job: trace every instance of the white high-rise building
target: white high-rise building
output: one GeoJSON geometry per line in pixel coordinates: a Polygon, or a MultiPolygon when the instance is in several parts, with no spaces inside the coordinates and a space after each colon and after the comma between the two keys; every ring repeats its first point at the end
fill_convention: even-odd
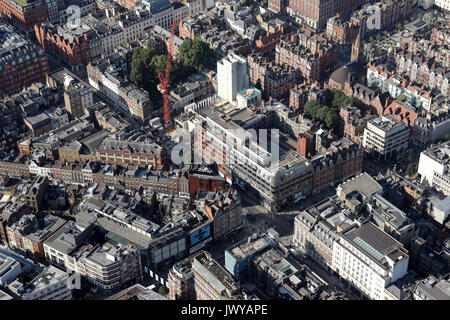
{"type": "Polygon", "coordinates": [[[217,62],[217,75],[218,95],[220,98],[228,100],[231,103],[236,100],[236,96],[238,92],[244,89],[247,89],[249,85],[249,76],[247,70],[247,60],[242,57],[232,53],[226,57],[221,60],[217,62]]]}

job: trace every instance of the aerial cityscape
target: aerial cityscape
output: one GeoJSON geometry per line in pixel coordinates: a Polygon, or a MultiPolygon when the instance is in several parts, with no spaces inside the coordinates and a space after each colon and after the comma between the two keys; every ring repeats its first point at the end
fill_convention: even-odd
{"type": "Polygon", "coordinates": [[[254,309],[198,309],[192,304],[179,315],[266,313],[259,301],[296,300],[450,300],[450,0],[0,0],[0,300],[162,300],[197,301],[201,300],[252,301],[254,309]]]}

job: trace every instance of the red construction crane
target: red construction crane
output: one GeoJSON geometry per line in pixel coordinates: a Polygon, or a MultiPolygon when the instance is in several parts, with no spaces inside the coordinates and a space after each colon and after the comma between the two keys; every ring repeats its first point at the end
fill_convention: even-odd
{"type": "Polygon", "coordinates": [[[175,26],[175,22],[173,22],[169,42],[167,60],[165,74],[162,73],[162,70],[158,70],[158,75],[160,83],[157,87],[159,91],[163,94],[164,108],[164,121],[166,126],[170,126],[171,122],[170,108],[168,96],[169,86],[169,78],[172,58],[173,52],[173,41],[175,26]]]}

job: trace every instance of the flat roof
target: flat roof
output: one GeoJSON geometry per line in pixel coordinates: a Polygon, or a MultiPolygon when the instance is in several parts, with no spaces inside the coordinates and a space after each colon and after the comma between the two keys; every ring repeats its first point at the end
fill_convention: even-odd
{"type": "Polygon", "coordinates": [[[384,259],[386,256],[395,261],[400,260],[408,256],[402,244],[394,239],[370,222],[367,222],[342,233],[343,237],[357,247],[358,247],[376,262],[384,266],[384,259]]]}
{"type": "Polygon", "coordinates": [[[362,194],[366,197],[373,194],[383,190],[382,186],[371,177],[371,176],[364,172],[357,176],[351,179],[340,184],[338,188],[340,188],[343,193],[347,195],[355,191],[356,191],[362,194]]]}

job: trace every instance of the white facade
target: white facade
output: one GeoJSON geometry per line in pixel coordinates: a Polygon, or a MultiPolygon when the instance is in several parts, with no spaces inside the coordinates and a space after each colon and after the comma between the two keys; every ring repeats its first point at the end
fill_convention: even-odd
{"type": "MultiPolygon", "coordinates": [[[[179,24],[180,20],[184,19],[188,14],[189,10],[187,6],[183,5],[182,5],[173,10],[173,20],[177,26],[179,24]]],[[[171,25],[169,28],[171,29],[171,25]]]]}
{"type": "Polygon", "coordinates": [[[363,146],[368,152],[377,153],[382,158],[386,159],[392,155],[392,153],[406,149],[408,146],[410,134],[410,130],[402,121],[398,120],[389,114],[373,120],[367,123],[367,127],[364,129],[363,146]]]}
{"type": "Polygon", "coordinates": [[[449,171],[450,157],[450,142],[441,145],[435,146],[428,150],[422,152],[420,156],[418,171],[421,177],[421,182],[426,183],[430,186],[444,193],[444,195],[450,195],[450,175],[449,171]]]}
{"type": "Polygon", "coordinates": [[[401,80],[396,78],[392,78],[386,73],[372,67],[367,69],[367,83],[369,87],[373,87],[381,90],[383,93],[387,91],[394,99],[403,94],[407,99],[413,106],[425,109],[425,110],[430,111],[432,100],[431,95],[424,94],[420,94],[416,89],[408,87],[403,87],[401,84],[401,80]]]}
{"type": "Polygon", "coordinates": [[[184,0],[183,2],[186,6],[188,9],[188,14],[191,15],[192,15],[198,12],[203,11],[204,7],[204,5],[203,5],[205,1],[203,0],[184,0]]]}
{"type": "MultiPolygon", "coordinates": [[[[407,274],[409,260],[409,256],[400,250],[403,248],[400,243],[397,243],[399,248],[394,248],[393,255],[379,252],[369,244],[365,242],[358,242],[365,246],[366,250],[363,250],[360,246],[356,246],[354,241],[349,241],[346,237],[342,237],[337,241],[335,241],[333,246],[332,269],[338,273],[343,278],[359,289],[371,299],[378,300],[385,300],[385,288],[390,284],[401,278],[407,274]],[[395,257],[395,262],[391,257],[395,257]]],[[[395,240],[383,232],[382,237],[388,238],[390,243],[396,242],[395,240]]],[[[378,228],[372,224],[373,228],[378,228]]]]}
{"type": "Polygon", "coordinates": [[[59,11],[59,23],[62,24],[66,24],[70,17],[72,20],[76,18],[78,13],[76,13],[74,9],[79,10],[79,16],[82,17],[90,13],[95,11],[97,7],[96,2],[91,0],[88,0],[84,2],[82,6],[73,6],[71,9],[70,6],[63,10],[59,11]]]}
{"type": "Polygon", "coordinates": [[[450,1],[448,0],[435,0],[435,5],[444,10],[449,11],[450,11],[450,1]]]}
{"type": "Polygon", "coordinates": [[[433,218],[437,221],[442,224],[445,223],[445,222],[450,214],[450,196],[448,196],[433,208],[433,218]]]}
{"type": "Polygon", "coordinates": [[[433,6],[434,4],[434,0],[418,0],[418,6],[419,6],[426,10],[433,6]]]}
{"type": "Polygon", "coordinates": [[[51,266],[46,269],[31,282],[31,286],[22,297],[23,300],[71,300],[72,296],[72,292],[68,285],[68,277],[67,273],[56,268],[51,266]]]}
{"type": "Polygon", "coordinates": [[[237,91],[238,92],[249,87],[249,78],[247,70],[247,61],[245,58],[238,56],[234,54],[231,54],[217,62],[217,72],[218,94],[219,97],[227,100],[231,103],[236,100],[237,91]]]}

